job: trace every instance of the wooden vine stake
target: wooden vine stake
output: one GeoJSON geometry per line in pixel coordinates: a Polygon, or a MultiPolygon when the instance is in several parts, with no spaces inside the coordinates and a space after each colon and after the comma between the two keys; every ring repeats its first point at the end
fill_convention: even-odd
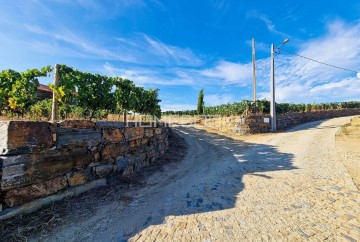
{"type": "MultiPolygon", "coordinates": [[[[51,121],[52,123],[56,123],[58,120],[58,100],[57,102],[55,91],[53,91],[53,95],[52,110],[51,121]]],[[[54,87],[57,87],[59,82],[58,64],[55,64],[54,73],[54,87]]]]}

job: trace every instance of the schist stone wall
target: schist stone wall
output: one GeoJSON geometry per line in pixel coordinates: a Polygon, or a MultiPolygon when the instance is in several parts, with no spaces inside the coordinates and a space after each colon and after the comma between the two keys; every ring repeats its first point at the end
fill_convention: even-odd
{"type": "Polygon", "coordinates": [[[339,117],[351,116],[356,115],[360,115],[360,109],[354,109],[356,108],[352,109],[331,110],[323,111],[315,111],[309,112],[295,113],[291,113],[281,114],[277,116],[277,128],[280,130],[286,129],[295,125],[303,123],[332,118],[339,117]]]}
{"type": "MultiPolygon", "coordinates": [[[[247,116],[239,116],[202,118],[201,123],[202,125],[227,133],[247,134],[262,133],[269,132],[271,126],[270,115],[255,115],[254,114],[247,116]]],[[[288,128],[292,127],[298,124],[320,120],[338,117],[351,116],[356,115],[360,115],[360,109],[343,109],[339,110],[318,111],[295,113],[277,114],[277,130],[284,130],[288,128]]]]}
{"type": "Polygon", "coordinates": [[[240,116],[218,117],[213,117],[209,118],[205,117],[201,122],[204,126],[212,128],[221,131],[225,133],[234,133],[243,135],[246,134],[250,134],[268,132],[270,128],[270,123],[269,125],[270,120],[268,116],[264,115],[253,115],[249,116],[240,116]]]}
{"type": "Polygon", "coordinates": [[[128,124],[117,122],[95,122],[82,120],[70,121],[53,124],[46,122],[14,121],[0,122],[0,215],[9,209],[40,198],[65,191],[72,187],[81,186],[96,180],[105,178],[111,180],[137,172],[143,167],[147,166],[164,153],[168,146],[168,128],[161,124],[149,124],[144,127],[137,127],[136,123],[128,124]]]}

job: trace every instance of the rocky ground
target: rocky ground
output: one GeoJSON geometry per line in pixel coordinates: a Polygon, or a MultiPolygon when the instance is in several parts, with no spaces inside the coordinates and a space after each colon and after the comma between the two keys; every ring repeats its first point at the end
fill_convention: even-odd
{"type": "MultiPolygon", "coordinates": [[[[184,138],[188,146],[188,151],[182,162],[171,163],[141,180],[144,185],[132,183],[124,190],[108,189],[78,200],[67,206],[62,204],[65,215],[61,213],[45,218],[50,219],[48,228],[44,225],[42,230],[37,233],[23,234],[28,240],[39,241],[218,241],[356,241],[360,239],[360,193],[344,165],[337,158],[335,135],[341,126],[349,122],[350,118],[346,117],[304,124],[282,133],[248,136],[235,140],[228,137],[199,130],[189,126],[174,128],[175,132],[184,138]],[[51,225],[54,220],[60,221],[51,225]]],[[[26,224],[12,224],[11,231],[24,231],[26,224]]],[[[20,219],[11,223],[20,223],[20,219]]],[[[185,152],[179,148],[178,153],[185,152]]]]}

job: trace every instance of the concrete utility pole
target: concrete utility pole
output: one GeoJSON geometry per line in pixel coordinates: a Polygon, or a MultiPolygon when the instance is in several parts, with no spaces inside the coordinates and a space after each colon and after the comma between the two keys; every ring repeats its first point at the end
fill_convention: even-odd
{"type": "Polygon", "coordinates": [[[273,43],[271,46],[271,79],[270,88],[271,94],[270,99],[270,107],[271,125],[271,131],[276,131],[276,119],[275,100],[275,89],[274,64],[274,56],[275,52],[274,45],[273,43]]]}
{"type": "MultiPolygon", "coordinates": [[[[277,123],[276,116],[276,112],[275,93],[275,69],[274,62],[275,48],[273,43],[271,46],[271,81],[270,85],[271,95],[270,113],[271,117],[271,131],[276,131],[276,121],[277,123]]],[[[285,39],[276,49],[278,49],[289,41],[289,39],[285,39]]]]}
{"type": "Polygon", "coordinates": [[[253,37],[252,42],[252,71],[253,87],[253,100],[255,107],[255,113],[256,111],[256,67],[255,63],[256,59],[255,50],[255,42],[253,37]]]}
{"type": "MultiPolygon", "coordinates": [[[[53,90],[53,96],[52,109],[51,122],[54,123],[58,121],[58,104],[55,93],[53,90]]],[[[56,64],[54,70],[54,86],[57,87],[59,82],[58,64],[56,64]]]]}

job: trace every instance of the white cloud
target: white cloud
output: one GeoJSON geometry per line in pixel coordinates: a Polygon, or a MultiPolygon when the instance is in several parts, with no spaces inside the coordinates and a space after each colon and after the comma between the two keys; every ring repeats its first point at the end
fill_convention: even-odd
{"type": "Polygon", "coordinates": [[[196,110],[196,106],[195,105],[187,104],[176,104],[162,103],[161,106],[161,110],[164,111],[175,111],[192,110],[196,110]]]}
{"type": "Polygon", "coordinates": [[[246,84],[250,79],[251,81],[252,74],[251,63],[244,64],[240,64],[231,62],[224,61],[220,61],[215,67],[210,69],[206,69],[202,71],[200,71],[200,74],[206,77],[221,79],[227,83],[225,84],[235,84],[246,85],[246,84]]]}
{"type": "MultiPolygon", "coordinates": [[[[324,65],[295,56],[283,56],[277,56],[278,65],[276,70],[278,89],[277,94],[280,101],[297,101],[308,102],[332,100],[354,99],[358,100],[360,86],[354,77],[356,74],[324,65]]],[[[311,40],[302,45],[298,54],[340,67],[357,70],[360,65],[360,23],[353,24],[347,24],[341,21],[336,21],[328,24],[328,31],[323,37],[311,40]]]]}
{"type": "Polygon", "coordinates": [[[230,103],[234,102],[234,96],[230,94],[214,94],[208,95],[205,93],[204,97],[204,101],[206,106],[213,106],[223,104],[230,103]]]}

